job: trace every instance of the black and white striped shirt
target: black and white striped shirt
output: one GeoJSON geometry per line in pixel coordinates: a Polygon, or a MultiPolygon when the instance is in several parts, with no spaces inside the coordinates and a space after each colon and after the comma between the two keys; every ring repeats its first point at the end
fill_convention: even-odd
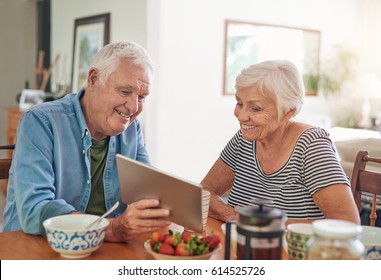
{"type": "Polygon", "coordinates": [[[255,142],[247,141],[242,138],[242,132],[238,131],[225,147],[221,154],[221,159],[234,171],[235,176],[232,188],[228,200],[228,204],[232,206],[243,206],[252,204],[251,199],[268,199],[273,201],[273,207],[277,208],[285,212],[288,218],[293,219],[317,219],[324,218],[323,214],[314,202],[312,196],[316,191],[334,184],[346,184],[350,186],[349,180],[338,161],[334,146],[329,138],[329,134],[323,128],[310,128],[303,132],[298,139],[290,157],[284,166],[274,173],[266,175],[262,170],[256,157],[256,151],[255,142]]]}

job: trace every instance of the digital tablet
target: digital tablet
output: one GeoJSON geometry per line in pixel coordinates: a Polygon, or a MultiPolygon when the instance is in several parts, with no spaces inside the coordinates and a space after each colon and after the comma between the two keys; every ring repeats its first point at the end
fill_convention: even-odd
{"type": "Polygon", "coordinates": [[[203,227],[202,222],[202,188],[201,184],[192,182],[175,176],[148,165],[144,164],[117,153],[116,158],[119,179],[120,189],[122,201],[126,204],[132,203],[142,199],[151,198],[159,199],[161,208],[165,208],[170,210],[170,216],[167,218],[172,222],[181,225],[188,229],[198,232],[202,232],[203,227]]]}

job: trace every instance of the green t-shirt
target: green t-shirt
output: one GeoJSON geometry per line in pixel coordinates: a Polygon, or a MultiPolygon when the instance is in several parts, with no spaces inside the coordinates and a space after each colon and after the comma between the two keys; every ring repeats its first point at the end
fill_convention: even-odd
{"type": "Polygon", "coordinates": [[[106,211],[105,202],[104,190],[103,177],[106,161],[109,143],[109,137],[103,140],[92,140],[92,144],[90,149],[91,161],[91,193],[89,202],[87,206],[86,213],[98,215],[102,215],[106,211]]]}

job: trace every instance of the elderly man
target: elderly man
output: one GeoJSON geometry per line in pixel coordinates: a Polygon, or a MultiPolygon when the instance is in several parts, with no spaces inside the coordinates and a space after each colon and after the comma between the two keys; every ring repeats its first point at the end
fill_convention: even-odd
{"type": "MultiPolygon", "coordinates": [[[[115,157],[119,153],[144,163],[150,163],[144,142],[140,123],[136,118],[142,111],[144,102],[150,91],[153,68],[150,56],[142,47],[133,42],[125,41],[107,45],[97,53],[88,72],[86,86],[78,93],[72,93],[59,100],[36,105],[24,113],[17,130],[17,142],[9,178],[7,201],[4,213],[4,231],[20,230],[32,234],[44,234],[42,221],[53,216],[82,212],[100,215],[120,200],[119,185],[115,157]]],[[[110,221],[106,234],[106,241],[124,242],[132,239],[144,232],[154,231],[169,225],[165,218],[169,215],[169,210],[157,208],[160,201],[148,199],[119,207],[110,221]]]]}

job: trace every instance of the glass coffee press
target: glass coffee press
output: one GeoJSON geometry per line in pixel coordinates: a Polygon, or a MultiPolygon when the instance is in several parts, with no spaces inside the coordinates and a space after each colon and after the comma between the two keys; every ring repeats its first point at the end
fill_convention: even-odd
{"type": "Polygon", "coordinates": [[[277,260],[281,259],[282,253],[282,239],[285,228],[286,215],[280,210],[272,207],[264,206],[267,205],[272,205],[272,201],[268,200],[256,199],[251,202],[255,205],[242,207],[237,210],[239,217],[238,221],[227,221],[226,226],[225,251],[225,259],[230,259],[231,230],[231,224],[237,224],[237,259],[256,260],[277,260]]]}

